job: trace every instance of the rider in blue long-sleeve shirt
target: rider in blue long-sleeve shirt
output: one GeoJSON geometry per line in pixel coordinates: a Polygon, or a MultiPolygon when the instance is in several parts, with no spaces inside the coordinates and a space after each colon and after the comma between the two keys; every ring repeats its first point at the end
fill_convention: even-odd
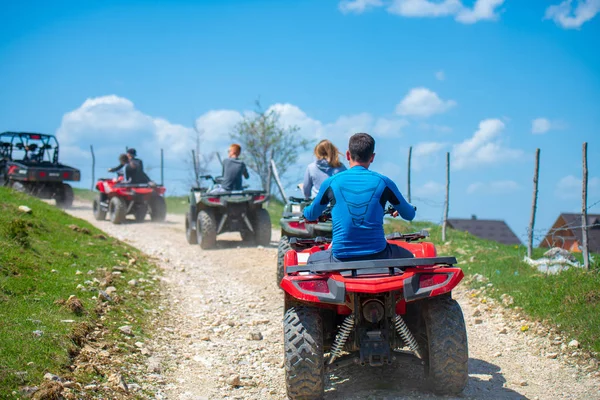
{"type": "Polygon", "coordinates": [[[416,208],[406,201],[394,183],[387,177],[368,169],[375,156],[374,150],[375,142],[371,136],[365,133],[357,133],[350,138],[348,151],[346,155],[350,165],[350,169],[332,176],[323,182],[317,195],[312,204],[304,209],[304,215],[307,220],[317,220],[328,204],[332,204],[333,242],[331,250],[314,253],[308,263],[323,262],[351,261],[367,259],[408,258],[414,255],[400,246],[387,244],[383,227],[384,208],[388,202],[395,208],[394,218],[398,215],[409,221],[415,218],[416,208]]]}

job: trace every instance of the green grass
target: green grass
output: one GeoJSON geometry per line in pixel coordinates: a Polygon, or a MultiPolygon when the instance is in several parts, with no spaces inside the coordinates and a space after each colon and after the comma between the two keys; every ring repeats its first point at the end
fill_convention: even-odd
{"type": "MultiPolygon", "coordinates": [[[[480,274],[490,280],[484,283],[473,281],[471,285],[477,288],[492,282],[493,288],[486,293],[497,300],[505,293],[513,297],[514,301],[513,307],[521,307],[525,313],[534,319],[553,324],[570,337],[575,338],[588,350],[600,352],[600,265],[596,264],[588,271],[581,269],[571,269],[556,275],[545,275],[522,261],[527,252],[525,246],[509,246],[477,238],[467,233],[454,230],[447,230],[446,245],[441,241],[441,227],[421,222],[411,223],[394,221],[386,226],[386,230],[414,231],[429,227],[431,236],[430,240],[437,245],[439,255],[453,255],[457,257],[460,266],[467,275],[480,274]]],[[[540,258],[547,249],[534,249],[533,258],[540,258]]],[[[600,258],[597,254],[596,261],[600,258]]]]}
{"type": "Polygon", "coordinates": [[[93,201],[96,197],[98,192],[96,191],[92,191],[87,189],[73,188],[74,193],[75,197],[80,199],[83,200],[93,201]]]}
{"type": "Polygon", "coordinates": [[[142,297],[135,295],[141,287],[131,288],[126,281],[148,276],[155,267],[136,250],[114,239],[105,236],[87,222],[74,218],[54,207],[31,197],[0,187],[0,337],[0,399],[22,386],[39,384],[45,372],[76,379],[80,382],[104,378],[93,375],[73,377],[67,368],[81,343],[75,332],[88,324],[100,323],[108,330],[103,340],[124,340],[116,329],[123,325],[133,325],[137,340],[143,337],[148,326],[148,310],[155,306],[156,281],[149,279],[141,285],[145,293],[142,297]],[[137,261],[126,268],[122,278],[116,277],[110,285],[115,286],[119,297],[101,319],[97,308],[98,283],[90,283],[95,279],[102,282],[114,267],[127,265],[134,257],[137,261]],[[70,295],[76,295],[83,304],[84,312],[78,315],[59,303],[68,299],[70,295]],[[17,210],[22,205],[30,207],[32,212],[28,214],[17,210]],[[89,290],[77,289],[81,284],[89,290]],[[73,319],[74,323],[60,322],[73,319]],[[42,331],[41,337],[33,331],[42,331]]]}

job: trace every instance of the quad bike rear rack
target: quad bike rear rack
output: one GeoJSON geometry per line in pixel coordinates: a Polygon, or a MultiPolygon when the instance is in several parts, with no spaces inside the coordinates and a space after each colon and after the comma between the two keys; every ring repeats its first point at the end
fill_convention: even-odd
{"type": "Polygon", "coordinates": [[[394,275],[394,270],[398,269],[402,270],[411,267],[451,266],[457,263],[456,257],[430,257],[428,258],[413,258],[391,259],[371,260],[330,263],[320,263],[290,266],[286,267],[287,274],[304,272],[321,273],[331,272],[350,271],[356,276],[356,271],[389,269],[390,275],[394,275]]]}

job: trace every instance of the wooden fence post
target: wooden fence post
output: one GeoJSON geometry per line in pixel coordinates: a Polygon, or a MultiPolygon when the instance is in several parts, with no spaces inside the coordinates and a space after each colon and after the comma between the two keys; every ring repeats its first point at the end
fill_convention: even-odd
{"type": "Polygon", "coordinates": [[[448,216],[449,208],[449,196],[450,174],[450,154],[448,151],[446,154],[446,191],[445,204],[443,220],[442,227],[442,241],[445,242],[446,240],[446,232],[448,216]]]}
{"type": "Polygon", "coordinates": [[[411,203],[411,162],[412,150],[412,146],[409,147],[408,158],[407,179],[407,199],[408,203],[411,203]]]}
{"type": "Polygon", "coordinates": [[[589,269],[588,227],[587,214],[587,192],[588,180],[587,157],[587,142],[583,142],[583,149],[582,153],[583,163],[582,190],[582,252],[585,269],[589,269]]]}
{"type": "Polygon", "coordinates": [[[530,259],[532,257],[533,241],[533,236],[535,221],[536,210],[537,206],[538,188],[539,165],[540,149],[536,148],[535,163],[533,183],[534,184],[533,193],[532,208],[529,227],[528,238],[528,242],[527,255],[530,259]]]}
{"type": "Polygon", "coordinates": [[[216,152],[217,157],[219,162],[221,165],[222,166],[223,166],[223,162],[221,156],[219,152],[216,152]]]}
{"type": "Polygon", "coordinates": [[[92,192],[94,190],[95,180],[95,156],[93,146],[94,145],[90,145],[90,147],[92,158],[92,171],[91,178],[92,176],[91,183],[91,188],[92,192]]]}
{"type": "Polygon", "coordinates": [[[161,149],[160,157],[161,167],[161,186],[164,186],[164,152],[162,148],[161,149]]]}
{"type": "Polygon", "coordinates": [[[192,156],[193,166],[196,184],[196,187],[200,187],[199,180],[198,162],[196,157],[195,150],[193,149],[191,150],[192,156]]]}
{"type": "MultiPolygon", "coordinates": [[[[271,150],[271,153],[268,166],[268,171],[266,185],[265,189],[267,193],[268,199],[270,199],[272,182],[272,169],[271,164],[273,161],[273,153],[271,150]]],[[[266,204],[268,207],[269,203],[269,200],[267,200],[266,204]]]]}
{"type": "Polygon", "coordinates": [[[271,163],[272,173],[276,183],[280,191],[282,197],[285,204],[288,204],[289,201],[286,194],[285,193],[283,186],[280,180],[276,166],[274,160],[271,160],[271,163]]]}

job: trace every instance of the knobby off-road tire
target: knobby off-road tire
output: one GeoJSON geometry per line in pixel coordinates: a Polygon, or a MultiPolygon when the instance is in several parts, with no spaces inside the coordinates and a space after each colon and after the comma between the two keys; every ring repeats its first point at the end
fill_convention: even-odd
{"type": "Polygon", "coordinates": [[[126,219],[127,206],[126,201],[118,197],[113,197],[109,203],[109,217],[110,221],[114,224],[122,224],[126,219]]]}
{"type": "Polygon", "coordinates": [[[196,226],[197,240],[202,249],[210,249],[216,247],[216,222],[214,217],[212,213],[205,210],[200,210],[198,214],[196,226]]]}
{"type": "Polygon", "coordinates": [[[93,204],[93,214],[95,219],[99,221],[105,220],[106,215],[106,211],[102,209],[101,202],[101,198],[102,197],[98,196],[94,199],[93,204]]]}
{"type": "Polygon", "coordinates": [[[267,246],[270,244],[271,236],[271,224],[270,217],[267,210],[262,208],[257,210],[252,221],[253,223],[256,245],[267,246]]]}
{"type": "Polygon", "coordinates": [[[72,207],[74,199],[74,195],[72,187],[69,184],[63,183],[61,188],[56,195],[55,199],[57,207],[66,209],[72,207]]]}
{"type": "Polygon", "coordinates": [[[468,377],[468,346],[466,329],[462,311],[459,304],[449,297],[440,297],[428,301],[423,304],[423,314],[427,335],[428,348],[427,349],[428,359],[425,372],[428,386],[434,393],[446,395],[457,395],[461,393],[466,385],[468,377]]]}
{"type": "Polygon", "coordinates": [[[190,221],[190,213],[186,212],[185,218],[185,222],[186,238],[188,244],[193,245],[198,244],[197,235],[196,231],[192,229],[190,221]]]}
{"type": "Polygon", "coordinates": [[[282,236],[279,242],[278,249],[277,260],[276,283],[279,287],[284,275],[284,259],[285,255],[288,251],[292,249],[289,243],[289,238],[286,236],[282,236]]]}
{"type": "Polygon", "coordinates": [[[161,196],[154,196],[150,199],[149,203],[151,219],[154,222],[162,222],[166,220],[167,209],[165,199],[161,196]]]}
{"type": "Polygon", "coordinates": [[[323,327],[321,317],[317,309],[304,306],[293,306],[286,311],[284,318],[284,359],[288,399],[295,400],[322,399],[324,392],[324,370],[323,327]]]}
{"type": "Polygon", "coordinates": [[[148,206],[145,204],[138,204],[136,210],[135,208],[134,214],[136,222],[140,223],[144,221],[147,213],[148,211],[148,206]]]}

